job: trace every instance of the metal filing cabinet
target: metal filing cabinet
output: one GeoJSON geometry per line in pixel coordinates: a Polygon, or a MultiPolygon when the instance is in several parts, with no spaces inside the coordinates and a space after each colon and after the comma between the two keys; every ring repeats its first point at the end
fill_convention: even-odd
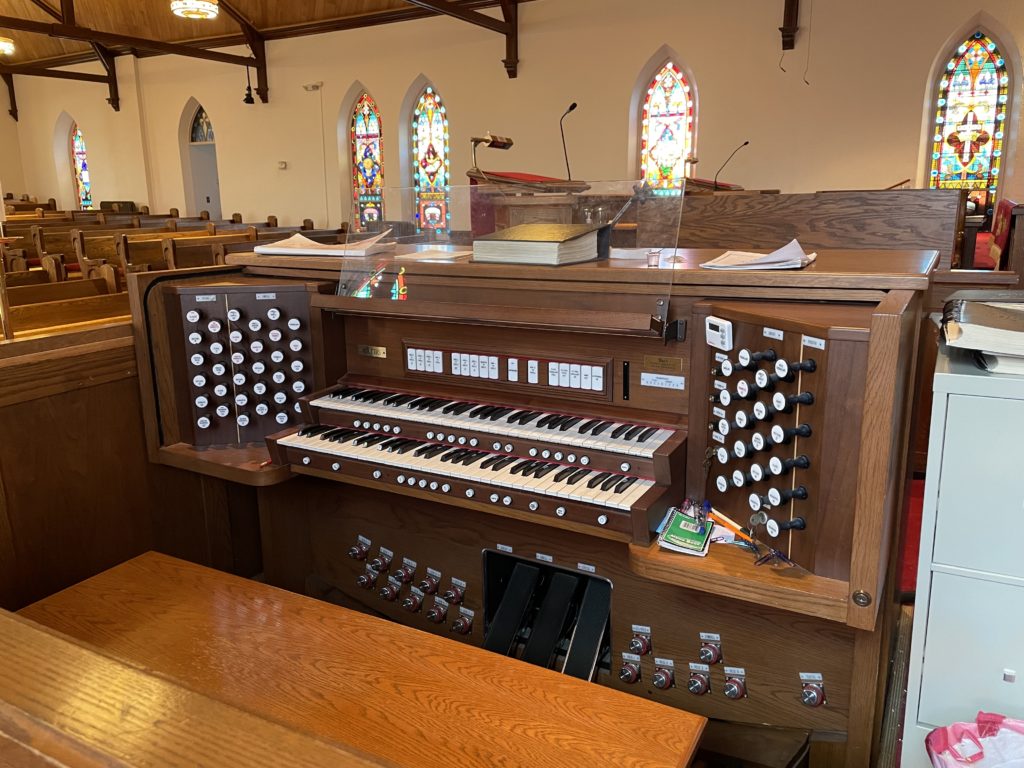
{"type": "Polygon", "coordinates": [[[930,768],[923,741],[931,729],[959,721],[973,721],[979,709],[1024,719],[1024,376],[990,374],[977,368],[967,353],[942,346],[936,365],[911,655],[902,750],[902,768],[930,768]]]}

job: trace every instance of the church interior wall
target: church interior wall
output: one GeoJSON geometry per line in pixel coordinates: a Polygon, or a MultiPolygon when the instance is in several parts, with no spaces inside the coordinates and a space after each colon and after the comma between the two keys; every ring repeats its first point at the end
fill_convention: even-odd
{"type": "MultiPolygon", "coordinates": [[[[408,117],[399,113],[411,83],[422,76],[437,88],[449,112],[453,183],[463,183],[470,160],[469,138],[489,130],[515,139],[511,152],[480,150],[483,167],[563,176],[565,169],[558,129],[558,117],[573,100],[580,108],[564,120],[573,177],[592,180],[636,177],[634,151],[628,147],[630,98],[639,73],[655,51],[665,45],[678,52],[695,78],[699,101],[696,175],[710,178],[737,144],[750,140],[720,178],[748,187],[795,191],[881,188],[908,178],[923,186],[921,151],[925,114],[931,107],[930,72],[948,36],[982,11],[1012,37],[1004,46],[1024,42],[1024,5],[1012,0],[986,0],[969,8],[954,0],[803,1],[796,48],[780,59],[781,3],[745,0],[719,4],[657,0],[628,4],[612,0],[538,0],[520,6],[520,75],[510,80],[503,69],[504,40],[492,32],[445,17],[268,42],[270,104],[244,105],[245,73],[238,67],[172,56],[120,60],[122,107],[118,114],[108,108],[102,85],[36,78],[16,77],[21,121],[16,125],[23,178],[5,152],[0,167],[5,189],[49,197],[57,186],[52,149],[53,124],[63,110],[79,121],[88,142],[96,199],[137,199],[158,210],[185,206],[178,131],[182,110],[192,96],[205,106],[215,127],[223,211],[241,213],[248,221],[273,213],[290,225],[310,216],[321,226],[349,220],[348,157],[340,156],[338,130],[347,131],[349,104],[343,103],[355,80],[364,83],[382,111],[386,184],[412,184],[408,170],[398,167],[400,127],[408,117]],[[323,83],[320,91],[304,90],[310,83],[323,83]]],[[[1024,159],[1012,139],[1003,187],[1007,195],[1024,200],[1024,159]]],[[[1016,82],[1013,97],[1021,99],[1022,83],[1016,82]]]]}

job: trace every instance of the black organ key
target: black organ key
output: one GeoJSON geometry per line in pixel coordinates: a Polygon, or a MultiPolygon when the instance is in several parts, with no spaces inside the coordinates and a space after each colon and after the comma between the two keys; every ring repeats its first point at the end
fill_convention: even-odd
{"type": "Polygon", "coordinates": [[[495,454],[480,464],[480,468],[490,468],[497,463],[508,457],[506,457],[501,454],[495,454]]]}
{"type": "Polygon", "coordinates": [[[610,436],[613,439],[617,439],[623,435],[630,429],[631,429],[632,425],[628,424],[621,424],[620,426],[613,430],[610,436]]]}
{"type": "Polygon", "coordinates": [[[603,421],[592,429],[591,432],[592,435],[597,436],[601,434],[610,427],[611,427],[614,422],[608,421],[603,421]]]}
{"type": "Polygon", "coordinates": [[[577,471],[577,467],[569,466],[563,469],[557,474],[555,475],[554,480],[557,482],[561,482],[577,471]]]}
{"type": "Polygon", "coordinates": [[[562,465],[556,464],[549,464],[534,474],[535,478],[540,478],[544,477],[560,467],[562,465]]]}
{"type": "Polygon", "coordinates": [[[636,442],[641,443],[646,442],[647,440],[658,432],[658,428],[654,427],[650,427],[642,431],[636,438],[636,442]]]}
{"type": "Polygon", "coordinates": [[[627,440],[631,440],[639,434],[644,431],[644,426],[634,426],[626,431],[623,435],[623,438],[627,440]]]}
{"type": "Polygon", "coordinates": [[[489,406],[485,404],[483,405],[479,405],[471,410],[468,415],[472,418],[476,418],[480,417],[483,412],[487,411],[494,406],[489,406]]]}
{"type": "Polygon", "coordinates": [[[578,431],[581,434],[591,429],[599,424],[601,420],[599,419],[592,419],[579,426],[578,431]]]}
{"type": "Polygon", "coordinates": [[[454,401],[443,408],[442,411],[443,414],[451,414],[455,412],[455,410],[465,404],[461,401],[454,401]]]}
{"type": "Polygon", "coordinates": [[[474,407],[474,403],[461,403],[450,412],[455,415],[461,415],[474,407]]]}
{"type": "Polygon", "coordinates": [[[558,414],[547,414],[542,417],[536,424],[537,427],[548,427],[554,421],[558,420],[561,416],[558,414]]]}
{"type": "Polygon", "coordinates": [[[534,411],[528,413],[521,418],[520,417],[519,423],[524,426],[530,423],[539,417],[543,415],[543,412],[534,411]]]}
{"type": "Polygon", "coordinates": [[[587,484],[589,488],[593,488],[608,478],[612,474],[609,472],[601,472],[589,480],[587,484]]]}
{"type": "Polygon", "coordinates": [[[511,468],[510,472],[513,474],[517,474],[524,471],[526,468],[535,463],[531,460],[523,460],[511,468]]]}
{"type": "Polygon", "coordinates": [[[489,454],[485,452],[472,452],[460,462],[465,466],[469,466],[475,463],[481,459],[488,456],[489,454]]]}
{"type": "Polygon", "coordinates": [[[492,466],[492,469],[496,470],[500,470],[518,461],[520,459],[515,456],[507,456],[502,458],[499,462],[492,466]]]}
{"type": "Polygon", "coordinates": [[[490,420],[495,421],[508,414],[514,410],[514,409],[506,407],[499,407],[489,415],[490,420]]]}
{"type": "Polygon", "coordinates": [[[612,474],[605,481],[601,483],[601,489],[606,491],[610,489],[619,482],[620,482],[626,478],[624,476],[612,474]]]}
{"type": "Polygon", "coordinates": [[[615,486],[615,493],[622,493],[635,483],[637,479],[636,477],[629,477],[624,480],[615,486]]]}
{"type": "Polygon", "coordinates": [[[583,420],[579,417],[574,417],[562,422],[559,426],[560,431],[565,431],[576,424],[583,420]]]}
{"type": "Polygon", "coordinates": [[[590,474],[590,470],[582,469],[576,472],[569,477],[566,482],[571,485],[575,484],[590,474]]]}
{"type": "Polygon", "coordinates": [[[420,457],[426,456],[429,451],[433,448],[435,448],[438,446],[431,444],[427,443],[416,449],[414,453],[415,456],[420,457]]]}
{"type": "Polygon", "coordinates": [[[312,425],[301,429],[298,433],[299,437],[313,437],[333,428],[331,425],[312,425]]]}

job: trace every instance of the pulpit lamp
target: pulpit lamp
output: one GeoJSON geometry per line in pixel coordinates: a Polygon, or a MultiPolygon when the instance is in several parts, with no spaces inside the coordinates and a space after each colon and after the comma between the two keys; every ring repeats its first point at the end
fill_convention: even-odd
{"type": "Polygon", "coordinates": [[[15,45],[13,39],[6,37],[0,37],[0,55],[12,55],[15,51],[15,45]]]}
{"type": "Polygon", "coordinates": [[[471,137],[473,169],[479,169],[476,156],[477,148],[479,145],[502,150],[509,150],[514,144],[512,138],[500,136],[494,136],[489,132],[483,137],[471,137]]]}
{"type": "Polygon", "coordinates": [[[172,0],[170,6],[171,12],[180,17],[192,20],[210,20],[214,19],[218,16],[219,10],[218,0],[172,0]]]}

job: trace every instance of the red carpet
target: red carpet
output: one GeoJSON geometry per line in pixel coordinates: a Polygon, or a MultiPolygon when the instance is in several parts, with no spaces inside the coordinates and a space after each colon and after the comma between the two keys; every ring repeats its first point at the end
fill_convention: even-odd
{"type": "Polygon", "coordinates": [[[916,581],[920,543],[924,485],[924,479],[916,479],[911,481],[910,497],[905,514],[902,529],[902,541],[899,559],[898,590],[905,602],[912,602],[916,586],[916,581]]]}

